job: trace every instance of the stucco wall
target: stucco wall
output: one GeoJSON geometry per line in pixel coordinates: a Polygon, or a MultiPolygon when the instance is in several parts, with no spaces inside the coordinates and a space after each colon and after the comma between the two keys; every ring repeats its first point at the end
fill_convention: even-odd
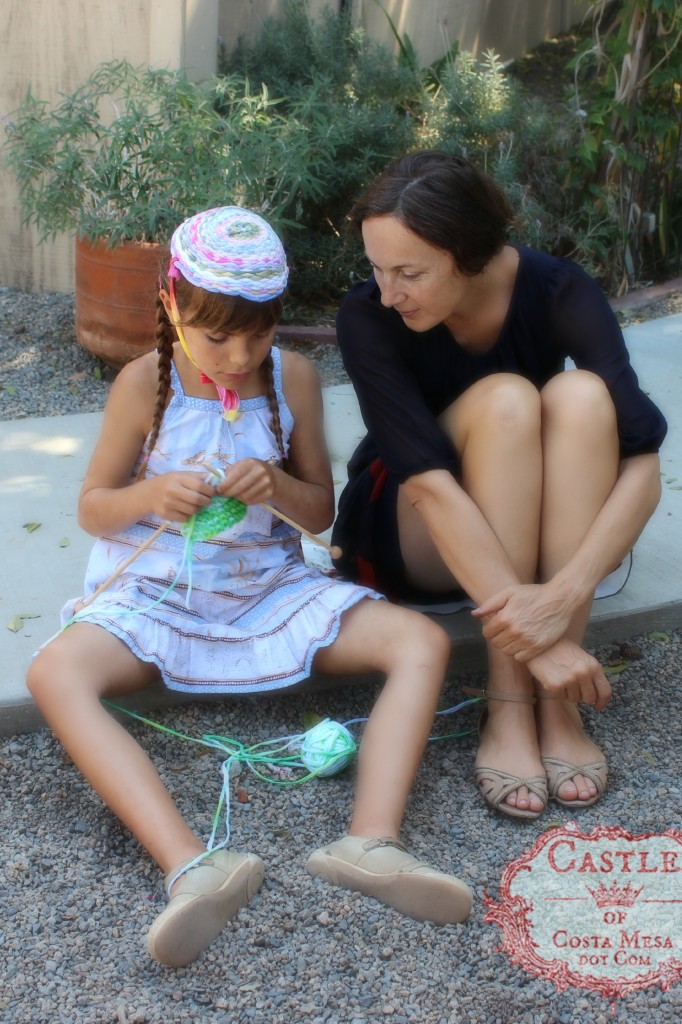
{"type": "MultiPolygon", "coordinates": [[[[254,35],[265,17],[282,13],[283,0],[118,0],[114,3],[97,0],[1,0],[0,17],[0,117],[16,108],[29,88],[39,99],[56,100],[60,93],[72,91],[101,61],[126,58],[132,63],[174,68],[184,66],[198,80],[215,72],[218,34],[230,49],[240,34],[254,35]]],[[[477,53],[493,47],[505,60],[521,54],[546,37],[565,30],[580,17],[588,5],[566,0],[381,0],[400,33],[408,33],[425,65],[441,54],[457,38],[463,48],[477,53]]],[[[21,226],[14,183],[6,170],[0,165],[0,227],[5,243],[0,249],[0,284],[30,290],[73,290],[73,246],[70,237],[39,245],[35,231],[21,226]]],[[[391,48],[396,44],[386,19],[374,0],[351,0],[353,20],[391,48]]],[[[326,6],[325,0],[308,0],[313,15],[326,6]]]]}
{"type": "MultiPolygon", "coordinates": [[[[148,64],[161,67],[187,67],[198,80],[215,72],[218,23],[218,0],[119,0],[115,3],[103,0],[4,0],[0,6],[0,53],[6,55],[0,63],[0,117],[17,108],[29,88],[38,98],[57,101],[59,94],[71,92],[102,61],[126,58],[134,65],[148,64]]],[[[0,167],[0,226],[6,243],[0,249],[0,284],[31,290],[69,291],[73,289],[73,243],[66,237],[38,245],[36,231],[21,226],[15,184],[6,170],[0,167]]]]}

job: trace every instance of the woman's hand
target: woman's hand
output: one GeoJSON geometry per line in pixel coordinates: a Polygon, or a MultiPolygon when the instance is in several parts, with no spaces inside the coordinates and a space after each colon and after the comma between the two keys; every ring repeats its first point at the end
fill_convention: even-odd
{"type": "Polygon", "coordinates": [[[209,504],[215,493],[214,488],[206,482],[206,473],[183,471],[174,471],[143,481],[141,486],[149,486],[152,490],[152,510],[160,518],[174,522],[184,522],[209,504]]]}
{"type": "Polygon", "coordinates": [[[275,494],[277,470],[269,463],[253,458],[246,458],[230,466],[216,487],[216,493],[224,497],[234,497],[249,505],[264,502],[270,502],[275,494]]]}
{"type": "Polygon", "coordinates": [[[482,632],[484,637],[500,650],[520,661],[526,662],[546,650],[563,637],[569,626],[574,610],[566,598],[552,593],[547,584],[528,584],[507,587],[490,597],[472,612],[472,616],[485,620],[482,632]]]}
{"type": "Polygon", "coordinates": [[[582,702],[594,705],[595,710],[601,710],[608,704],[612,692],[610,684],[598,661],[572,641],[566,639],[562,639],[537,656],[529,659],[527,663],[530,671],[542,689],[546,690],[548,696],[561,699],[565,698],[575,703],[582,702]]]}

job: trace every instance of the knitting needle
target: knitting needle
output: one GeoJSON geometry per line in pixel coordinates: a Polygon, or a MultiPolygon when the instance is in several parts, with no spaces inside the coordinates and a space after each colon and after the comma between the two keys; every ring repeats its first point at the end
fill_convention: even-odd
{"type": "Polygon", "coordinates": [[[275,508],[266,503],[262,502],[259,505],[289,525],[315,543],[327,549],[333,559],[337,559],[341,557],[342,551],[340,547],[328,544],[324,539],[310,532],[275,508]]]}
{"type": "MultiPolygon", "coordinates": [[[[147,547],[151,545],[158,536],[170,526],[170,522],[165,522],[156,529],[115,572],[110,575],[92,594],[79,603],[78,607],[74,609],[75,613],[79,612],[93,601],[117,579],[147,547]]],[[[338,546],[329,544],[321,538],[311,533],[276,509],[265,503],[261,503],[262,507],[292,527],[315,543],[324,547],[329,551],[331,557],[335,559],[341,557],[343,551],[338,546]]]]}
{"type": "Polygon", "coordinates": [[[144,550],[152,544],[157,537],[171,525],[169,521],[160,525],[139,547],[135,549],[134,553],[106,579],[103,583],[99,585],[95,591],[82,601],[74,611],[77,613],[90,604],[102,592],[107,589],[144,550]]]}
{"type": "MultiPolygon", "coordinates": [[[[275,508],[261,501],[260,505],[266,510],[289,525],[315,543],[327,549],[334,560],[342,556],[342,549],[335,545],[330,545],[324,540],[318,536],[310,532],[275,508]]],[[[206,468],[210,474],[220,481],[224,476],[223,472],[204,461],[202,461],[197,464],[206,468]]]]}

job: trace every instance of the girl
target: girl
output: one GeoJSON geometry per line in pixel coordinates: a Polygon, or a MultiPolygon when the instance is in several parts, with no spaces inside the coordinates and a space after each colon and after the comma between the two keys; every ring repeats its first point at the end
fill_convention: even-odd
{"type": "Polygon", "coordinates": [[[347,836],[311,854],[310,873],[375,896],[406,914],[439,922],[462,921],[471,909],[471,894],[464,882],[425,866],[397,841],[406,802],[431,726],[448,659],[449,644],[443,631],[416,613],[390,606],[371,590],[332,580],[304,564],[298,532],[261,507],[266,502],[315,533],[328,527],[335,512],[331,471],[323,437],[321,392],[314,368],[304,357],[272,347],[288,271],[281,242],[266,222],[251,212],[228,206],[199,214],[182,223],[172,237],[170,268],[158,294],[157,361],[151,352],[125,367],[113,384],[101,432],[79,496],[79,523],[98,538],[88,566],[84,597],[62,610],[68,627],[36,654],[27,683],[43,714],[85,777],[165,872],[169,903],[147,934],[148,951],[157,961],[178,967],[195,959],[262,884],[263,864],[256,854],[207,850],[180,815],[147,755],[100,704],[100,698],[133,692],[161,677],[170,688],[195,693],[238,693],[287,687],[316,670],[327,673],[385,672],[387,681],[367,724],[360,751],[355,809],[347,836]],[[182,561],[183,540],[180,525],[209,504],[215,495],[235,497],[248,505],[248,516],[230,530],[195,545],[191,582],[182,575],[169,593],[182,561]],[[124,564],[165,521],[172,524],[126,568],[124,564]],[[96,589],[120,567],[125,568],[101,593],[96,589]]]}
{"type": "Polygon", "coordinates": [[[508,201],[496,184],[459,156],[434,150],[409,154],[390,165],[356,204],[350,220],[362,234],[373,275],[346,295],[336,323],[339,344],[369,432],[349,463],[349,483],[340,500],[333,540],[345,553],[339,565],[345,575],[412,603],[444,603],[444,595],[473,598],[487,643],[489,664],[488,707],[474,774],[485,801],[510,817],[537,818],[550,797],[569,807],[589,807],[604,791],[608,769],[600,749],[584,734],[576,702],[605,707],[611,688],[599,664],[581,646],[596,586],[619,565],[629,566],[629,552],[661,496],[658,451],[667,430],[662,414],[638,386],[616,319],[598,287],[577,265],[506,241],[512,218],[508,201]],[[566,356],[579,368],[563,373],[566,356]]]}

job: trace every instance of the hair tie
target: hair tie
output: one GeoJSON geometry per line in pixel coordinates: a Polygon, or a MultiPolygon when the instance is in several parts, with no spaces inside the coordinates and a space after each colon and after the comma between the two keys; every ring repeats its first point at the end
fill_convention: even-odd
{"type": "Polygon", "coordinates": [[[288,283],[288,269],[284,249],[280,240],[270,225],[256,213],[237,207],[218,207],[198,214],[185,220],[173,234],[170,247],[172,256],[169,271],[170,277],[177,277],[179,272],[192,284],[205,290],[243,298],[257,302],[264,302],[280,296],[288,283]]]}

